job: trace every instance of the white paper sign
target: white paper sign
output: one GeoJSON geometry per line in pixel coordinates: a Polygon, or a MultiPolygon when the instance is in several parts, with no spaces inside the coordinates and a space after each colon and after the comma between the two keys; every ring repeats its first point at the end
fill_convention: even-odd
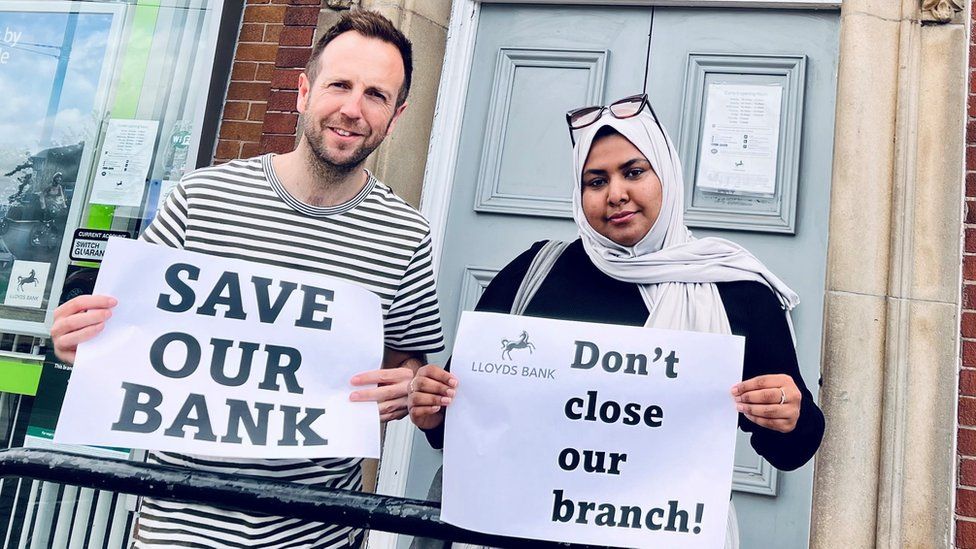
{"type": "Polygon", "coordinates": [[[351,376],[380,367],[384,348],[380,298],[360,286],[321,275],[183,251],[147,243],[113,238],[109,242],[94,293],[115,296],[119,302],[101,334],[79,348],[55,435],[55,442],[86,444],[235,457],[270,458],[379,456],[379,413],[375,402],[349,402],[351,376]]]}
{"type": "Polygon", "coordinates": [[[696,184],[699,188],[717,192],[771,195],[775,193],[782,92],[780,85],[757,85],[713,83],[708,86],[696,184]]]}
{"type": "Polygon", "coordinates": [[[7,306],[31,308],[41,308],[48,278],[48,274],[50,267],[50,263],[16,260],[12,267],[3,304],[7,306]]]}
{"type": "Polygon", "coordinates": [[[723,547],[731,486],[737,414],[729,389],[741,379],[744,342],[742,337],[617,326],[466,311],[462,316],[453,353],[452,371],[459,379],[457,394],[446,416],[442,520],[460,527],[488,533],[525,538],[630,547],[715,548],[723,547]]]}
{"type": "Polygon", "coordinates": [[[113,119],[109,121],[100,157],[96,167],[91,196],[89,202],[95,204],[122,206],[141,206],[145,183],[151,166],[159,121],[151,120],[135,120],[113,119]]]}

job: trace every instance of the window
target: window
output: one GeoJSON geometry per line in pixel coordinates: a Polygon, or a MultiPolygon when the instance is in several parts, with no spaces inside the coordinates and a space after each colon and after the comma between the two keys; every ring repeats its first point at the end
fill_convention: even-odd
{"type": "Polygon", "coordinates": [[[84,239],[71,248],[76,227],[124,232],[133,237],[155,213],[159,201],[184,172],[195,167],[208,94],[223,3],[213,0],[45,1],[6,1],[0,4],[0,95],[6,104],[0,111],[0,330],[44,337],[65,280],[90,262],[70,262],[70,258],[98,258],[99,244],[84,239]]]}

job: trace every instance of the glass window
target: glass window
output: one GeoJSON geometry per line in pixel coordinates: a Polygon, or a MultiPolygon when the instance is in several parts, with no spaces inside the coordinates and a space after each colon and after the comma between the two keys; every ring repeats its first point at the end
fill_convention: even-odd
{"type": "Polygon", "coordinates": [[[133,237],[155,213],[159,200],[183,173],[194,166],[207,99],[222,4],[211,0],[52,1],[5,1],[0,3],[0,95],[6,102],[0,113],[0,330],[43,336],[65,280],[90,263],[69,260],[96,258],[101,246],[88,238],[71,245],[77,228],[123,231],[133,237]]]}
{"type": "MultiPolygon", "coordinates": [[[[160,200],[176,180],[196,166],[223,6],[237,0],[0,1],[0,222],[0,339],[14,339],[13,350],[20,349],[13,334],[44,337],[63,288],[69,292],[76,280],[91,279],[99,248],[93,238],[74,239],[76,231],[124,233],[134,238],[154,215],[160,200]]],[[[0,538],[4,546],[128,547],[135,499],[126,496],[17,478],[0,479],[0,538]]],[[[31,371],[36,392],[0,393],[0,447],[50,447],[69,369],[48,357],[38,378],[36,364],[31,371]]],[[[5,351],[11,345],[0,342],[0,363],[30,358],[5,351]]],[[[71,448],[103,456],[108,449],[71,448]]],[[[237,36],[225,36],[227,47],[232,47],[237,36]]],[[[13,370],[0,367],[0,381],[13,370]]]]}

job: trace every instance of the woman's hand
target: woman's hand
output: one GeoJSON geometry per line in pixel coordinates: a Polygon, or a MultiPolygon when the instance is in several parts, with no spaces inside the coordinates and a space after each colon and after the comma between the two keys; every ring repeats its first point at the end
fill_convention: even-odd
{"type": "Polygon", "coordinates": [[[412,421],[420,429],[428,430],[439,426],[444,420],[444,408],[452,402],[458,382],[457,378],[440,367],[428,364],[420,368],[408,386],[407,408],[412,421]]]}
{"type": "Polygon", "coordinates": [[[736,384],[731,390],[738,410],[750,421],[760,426],[783,433],[789,433],[795,429],[800,413],[802,395],[791,376],[784,374],[769,374],[755,377],[736,384]]]}

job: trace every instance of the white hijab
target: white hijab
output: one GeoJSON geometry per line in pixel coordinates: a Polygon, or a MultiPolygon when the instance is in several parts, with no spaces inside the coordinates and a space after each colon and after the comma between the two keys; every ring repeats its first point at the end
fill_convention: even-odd
{"type": "Polygon", "coordinates": [[[660,129],[646,108],[637,116],[622,120],[606,115],[591,126],[579,130],[574,152],[575,191],[573,195],[573,211],[585,251],[592,262],[603,272],[614,279],[638,284],[650,314],[645,326],[730,334],[730,326],[715,282],[751,280],[762,283],[774,290],[787,313],[799,303],[798,296],[748,251],[733,242],[718,238],[695,239],[683,222],[683,179],[679,160],[670,138],[660,129]],[[617,244],[593,229],[585,218],[581,202],[581,181],[583,168],[596,133],[603,126],[611,126],[627,139],[647,158],[662,184],[662,205],[658,219],[644,238],[632,247],[617,244]]]}

